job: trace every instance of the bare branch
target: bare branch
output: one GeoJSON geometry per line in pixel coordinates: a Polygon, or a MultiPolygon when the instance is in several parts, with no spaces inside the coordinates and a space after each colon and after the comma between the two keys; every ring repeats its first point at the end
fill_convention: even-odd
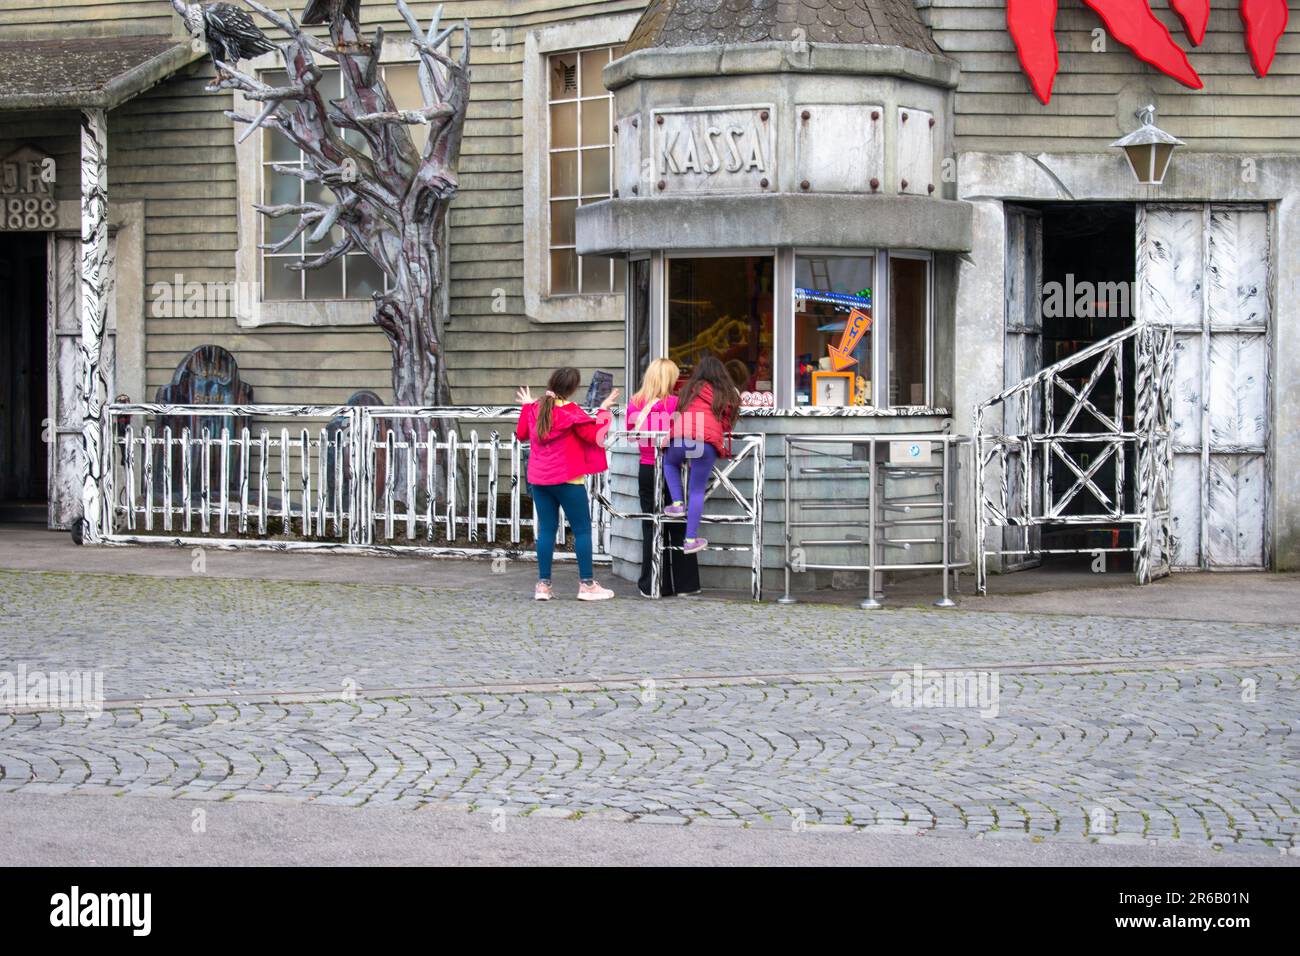
{"type": "Polygon", "coordinates": [[[312,211],[322,215],[327,211],[326,205],[310,202],[271,205],[254,204],[253,208],[262,214],[272,218],[278,218],[283,215],[296,214],[304,214],[312,211]]]}
{"type": "Polygon", "coordinates": [[[290,271],[301,271],[317,269],[342,256],[352,248],[354,244],[351,235],[346,235],[343,239],[321,255],[313,259],[291,262],[285,265],[290,271]]]}

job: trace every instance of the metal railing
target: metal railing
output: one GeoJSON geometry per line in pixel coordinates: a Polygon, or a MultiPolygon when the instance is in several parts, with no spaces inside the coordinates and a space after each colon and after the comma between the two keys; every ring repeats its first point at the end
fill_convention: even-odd
{"type": "Polygon", "coordinates": [[[1170,328],[1137,323],[1037,372],[977,407],[974,418],[974,500],[976,504],[976,572],[978,593],[986,593],[988,556],[1032,560],[1046,554],[1132,553],[1136,582],[1145,583],[1169,570],[1169,496],[1172,468],[1171,422],[1173,339],[1170,328]],[[1110,545],[1051,546],[1042,541],[1044,528],[1080,529],[1113,527],[1110,545]],[[1132,538],[1128,547],[1119,545],[1120,525],[1127,525],[1132,538]],[[989,547],[987,532],[996,528],[1002,536],[996,547],[989,547]],[[1125,368],[1133,370],[1132,390],[1126,390],[1125,368]]]}
{"type": "MultiPolygon", "coordinates": [[[[514,437],[519,406],[443,407],[111,404],[106,409],[101,494],[104,501],[102,539],[109,544],[163,543],[228,549],[251,548],[434,556],[535,558],[536,511],[527,490],[526,467],[529,445],[514,437]]],[[[717,550],[753,550],[755,569],[761,564],[763,448],[761,436],[737,435],[737,456],[716,466],[707,495],[721,490],[740,505],[740,515],[706,514],[707,522],[754,524],[752,546],[717,550]],[[753,484],[747,497],[737,488],[736,469],[752,461],[753,484]]],[[[682,520],[662,516],[662,501],[657,500],[655,515],[614,509],[610,471],[586,477],[591,510],[594,558],[609,563],[614,520],[653,520],[660,545],[663,524],[682,520]]],[[[655,435],[613,427],[603,436],[607,450],[655,435]]],[[[565,522],[559,523],[555,559],[572,561],[577,555],[565,549],[565,522]]],[[[658,547],[653,594],[659,595],[658,547]]],[[[656,470],[662,476],[662,451],[656,449],[656,470]]]]}
{"type": "Polygon", "coordinates": [[[785,436],[784,543],[785,547],[783,604],[796,603],[791,593],[792,574],[812,570],[868,572],[868,595],[858,606],[867,609],[879,608],[877,578],[883,572],[939,570],[942,595],[935,605],[951,608],[950,578],[969,563],[959,552],[956,541],[960,536],[955,493],[960,472],[959,449],[970,442],[969,437],[942,433],[919,434],[831,435],[785,436]],[[916,460],[892,461],[889,447],[916,451],[916,460]],[[937,553],[934,560],[926,560],[925,549],[937,553]]]}

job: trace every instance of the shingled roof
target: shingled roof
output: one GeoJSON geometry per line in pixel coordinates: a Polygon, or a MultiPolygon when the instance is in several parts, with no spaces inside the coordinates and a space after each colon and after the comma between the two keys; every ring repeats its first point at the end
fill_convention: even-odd
{"type": "Polygon", "coordinates": [[[0,109],[101,107],[111,109],[203,55],[192,50],[189,40],[160,35],[0,41],[0,109]]]}
{"type": "Polygon", "coordinates": [[[942,53],[917,13],[912,0],[651,0],[624,48],[624,54],[647,48],[695,47],[803,39],[811,43],[891,45],[932,54],[942,53]]]}

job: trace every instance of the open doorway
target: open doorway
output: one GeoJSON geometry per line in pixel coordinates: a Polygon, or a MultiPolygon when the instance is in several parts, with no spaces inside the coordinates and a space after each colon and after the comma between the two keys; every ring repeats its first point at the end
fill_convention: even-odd
{"type": "MultiPolygon", "coordinates": [[[[1126,328],[1134,322],[1136,253],[1136,209],[1131,203],[1075,203],[1042,205],[1042,362],[1045,367],[1074,356],[1101,340],[1126,328]]],[[[1133,528],[1128,524],[1062,524],[1043,527],[1041,544],[1048,554],[1056,550],[1106,550],[1122,565],[1124,549],[1132,548],[1133,528]]],[[[1135,375],[1130,351],[1124,350],[1123,396],[1116,396],[1115,376],[1102,375],[1087,396],[1096,407],[1108,412],[1122,402],[1122,409],[1132,410],[1135,375]]],[[[1130,455],[1121,462],[1112,456],[1101,466],[1094,479],[1100,488],[1114,488],[1115,468],[1125,468],[1123,487],[1133,494],[1136,456],[1130,455]]],[[[1084,471],[1107,448],[1106,444],[1074,443],[1068,450],[1084,471]]],[[[1073,403],[1068,394],[1057,391],[1049,431],[1064,430],[1073,403]]],[[[1062,511],[1062,518],[1095,513],[1098,503],[1086,495],[1077,495],[1062,511]]],[[[1056,467],[1051,472],[1053,498],[1067,491],[1077,477],[1068,468],[1056,467]]],[[[1071,387],[1082,394],[1088,385],[1090,366],[1086,363],[1063,376],[1071,387]]],[[[1125,428],[1132,428],[1132,420],[1123,422],[1125,428]]]]}
{"type": "Polygon", "coordinates": [[[0,232],[0,521],[28,521],[46,524],[48,505],[48,453],[44,435],[48,401],[47,390],[48,347],[46,269],[47,235],[35,232],[0,232]]]}

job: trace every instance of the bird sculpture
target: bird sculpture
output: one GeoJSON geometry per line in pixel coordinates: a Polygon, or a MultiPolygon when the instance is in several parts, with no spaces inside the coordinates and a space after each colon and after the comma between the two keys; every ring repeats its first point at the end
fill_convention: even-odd
{"type": "Polygon", "coordinates": [[[208,5],[171,0],[173,7],[181,16],[190,35],[203,38],[213,59],[233,67],[240,60],[253,58],[261,54],[274,51],[276,47],[261,31],[245,11],[230,4],[219,2],[208,5]]]}
{"type": "Polygon", "coordinates": [[[355,27],[359,27],[359,10],[360,0],[308,0],[308,4],[302,15],[302,24],[307,25],[337,22],[340,17],[345,18],[355,27]]]}

